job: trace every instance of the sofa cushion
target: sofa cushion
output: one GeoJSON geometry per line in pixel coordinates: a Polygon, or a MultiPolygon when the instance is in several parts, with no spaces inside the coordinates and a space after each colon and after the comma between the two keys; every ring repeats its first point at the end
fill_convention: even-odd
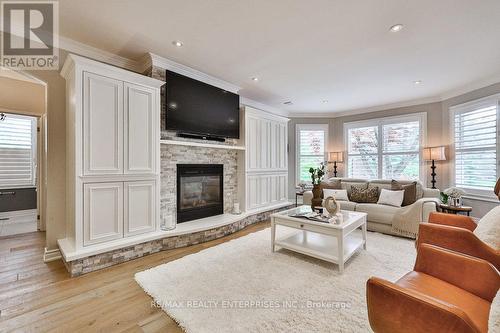
{"type": "Polygon", "coordinates": [[[367,189],[368,187],[368,182],[346,182],[342,181],[341,183],[342,189],[346,189],[349,197],[350,198],[352,186],[355,186],[359,188],[360,189],[367,189]]]}
{"type": "Polygon", "coordinates": [[[378,223],[391,225],[393,218],[401,209],[401,208],[384,205],[375,204],[371,203],[360,203],[355,206],[356,211],[363,212],[368,214],[367,220],[371,222],[376,222],[378,223]]]}
{"type": "Polygon", "coordinates": [[[350,201],[338,201],[336,202],[340,205],[340,209],[342,210],[355,211],[356,209],[357,203],[350,201]]]}
{"type": "Polygon", "coordinates": [[[377,203],[383,205],[387,205],[391,206],[400,207],[403,201],[404,195],[404,190],[396,191],[394,191],[383,189],[382,188],[379,199],[377,203]]]}
{"type": "MultiPolygon", "coordinates": [[[[340,179],[334,178],[330,178],[330,179],[322,181],[320,184],[320,185],[322,189],[342,189],[340,179]]],[[[321,198],[326,198],[322,190],[321,194],[321,198]]]]}
{"type": "Polygon", "coordinates": [[[396,180],[392,180],[391,183],[391,190],[397,191],[400,190],[404,190],[404,196],[402,206],[407,206],[412,204],[416,202],[417,198],[417,182],[413,182],[410,184],[402,184],[396,180]]]}
{"type": "Polygon", "coordinates": [[[358,187],[352,185],[351,189],[351,193],[350,200],[354,202],[361,203],[376,203],[378,200],[379,195],[379,191],[378,187],[370,187],[366,189],[362,189],[358,187]]]}
{"type": "Polygon", "coordinates": [[[481,240],[488,245],[494,249],[499,250],[500,248],[500,205],[494,208],[481,218],[476,229],[472,232],[481,240]]]}
{"type": "Polygon", "coordinates": [[[325,189],[327,188],[323,189],[323,194],[325,199],[330,196],[334,197],[336,200],[343,201],[349,201],[348,195],[346,190],[338,189],[325,189]]]}
{"type": "Polygon", "coordinates": [[[323,188],[334,189],[342,189],[341,184],[341,180],[337,178],[330,178],[330,179],[322,181],[321,183],[321,187],[323,188]]]}

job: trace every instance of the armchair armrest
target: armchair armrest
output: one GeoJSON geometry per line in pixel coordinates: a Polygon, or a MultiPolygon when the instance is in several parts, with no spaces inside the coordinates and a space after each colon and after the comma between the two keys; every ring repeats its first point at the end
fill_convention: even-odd
{"type": "Polygon", "coordinates": [[[473,219],[467,216],[441,213],[437,212],[432,212],[429,217],[429,223],[446,225],[451,226],[458,227],[470,230],[470,231],[474,231],[477,226],[473,219]]]}
{"type": "Polygon", "coordinates": [[[426,198],[440,198],[440,191],[439,189],[423,188],[423,197],[426,198]]]}
{"type": "Polygon", "coordinates": [[[417,248],[422,244],[428,244],[455,251],[486,260],[498,269],[500,269],[500,252],[493,249],[483,242],[469,230],[461,228],[444,225],[425,223],[419,225],[419,232],[417,240],[417,248]]]}
{"type": "Polygon", "coordinates": [[[411,327],[411,332],[479,332],[479,330],[463,310],[449,304],[427,296],[414,290],[407,289],[385,280],[372,277],[367,282],[367,295],[368,315],[371,328],[377,333],[392,333],[407,332],[411,327]]]}
{"type": "Polygon", "coordinates": [[[421,272],[430,275],[454,285],[490,302],[492,301],[500,287],[500,274],[491,264],[484,260],[441,248],[433,245],[425,244],[420,244],[418,251],[414,271],[421,272]]]}

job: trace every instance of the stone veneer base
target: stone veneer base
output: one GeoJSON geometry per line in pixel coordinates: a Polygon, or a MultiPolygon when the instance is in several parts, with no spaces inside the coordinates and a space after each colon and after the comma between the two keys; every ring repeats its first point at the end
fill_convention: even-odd
{"type": "Polygon", "coordinates": [[[74,277],[135,259],[158,252],[197,244],[217,239],[228,235],[238,231],[252,224],[269,219],[270,215],[277,212],[294,207],[294,205],[290,205],[284,207],[254,214],[245,217],[240,220],[227,225],[203,231],[158,239],[111,251],[98,254],[68,262],[62,259],[71,277],[74,277]]]}

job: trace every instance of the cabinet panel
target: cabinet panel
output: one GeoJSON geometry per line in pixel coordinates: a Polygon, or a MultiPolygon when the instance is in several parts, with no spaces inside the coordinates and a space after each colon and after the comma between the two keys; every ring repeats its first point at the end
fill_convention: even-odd
{"type": "Polygon", "coordinates": [[[119,174],[123,173],[123,85],[122,81],[117,80],[95,74],[84,72],[84,97],[83,104],[84,108],[83,117],[83,156],[84,166],[83,171],[85,175],[110,174],[119,174]]]}
{"type": "Polygon", "coordinates": [[[123,183],[118,182],[116,183],[93,183],[84,185],[84,246],[103,242],[121,238],[123,237],[123,183]]]}
{"type": "Polygon", "coordinates": [[[150,173],[155,173],[154,149],[155,145],[155,139],[160,140],[154,136],[156,134],[154,121],[155,117],[155,110],[154,106],[155,100],[154,90],[142,86],[125,83],[124,126],[124,131],[125,145],[124,150],[125,174],[150,173]]]}
{"type": "Polygon", "coordinates": [[[124,204],[125,202],[124,230],[125,236],[129,236],[143,233],[153,231],[155,230],[155,186],[156,186],[154,181],[143,181],[139,182],[128,182],[124,183],[124,204]]]}

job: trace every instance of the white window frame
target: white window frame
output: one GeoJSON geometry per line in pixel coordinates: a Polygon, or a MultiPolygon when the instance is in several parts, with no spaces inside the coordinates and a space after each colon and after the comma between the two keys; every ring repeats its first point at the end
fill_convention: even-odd
{"type": "Polygon", "coordinates": [[[326,162],[326,155],[328,152],[329,124],[296,124],[296,131],[295,140],[296,144],[295,155],[296,159],[295,168],[295,182],[297,187],[300,182],[300,177],[300,131],[303,130],[324,130],[324,140],[325,144],[324,159],[326,162]]]}
{"type": "Polygon", "coordinates": [[[397,116],[384,117],[352,122],[344,123],[344,132],[345,162],[345,177],[349,177],[347,173],[349,160],[348,146],[349,142],[348,133],[350,129],[364,127],[377,127],[379,135],[377,144],[378,148],[377,152],[372,155],[377,155],[378,161],[378,179],[383,179],[383,155],[400,154],[400,152],[383,153],[383,125],[406,122],[419,121],[419,135],[420,139],[419,148],[419,179],[423,184],[427,184],[427,171],[425,167],[425,161],[423,161],[423,149],[427,143],[426,133],[427,129],[427,112],[418,112],[420,113],[415,113],[397,116]]]}
{"type": "Polygon", "coordinates": [[[34,116],[27,116],[9,113],[0,109],[0,112],[4,112],[7,117],[14,118],[23,119],[27,119],[31,120],[32,133],[31,144],[31,176],[30,183],[21,185],[12,184],[2,185],[0,182],[0,189],[19,188],[29,188],[36,187],[37,183],[37,125],[38,119],[34,116]]]}
{"type": "MultiPolygon", "coordinates": [[[[500,94],[496,94],[461,104],[453,106],[449,108],[449,117],[450,135],[451,143],[450,147],[453,154],[450,164],[451,169],[449,183],[456,187],[456,161],[455,156],[456,156],[455,133],[455,114],[465,112],[496,103],[497,105],[497,138],[496,142],[497,170],[496,174],[497,180],[500,176],[500,94]]],[[[494,199],[494,202],[498,202],[492,188],[491,190],[486,190],[466,188],[461,188],[467,193],[465,197],[483,199],[494,199]]]]}

